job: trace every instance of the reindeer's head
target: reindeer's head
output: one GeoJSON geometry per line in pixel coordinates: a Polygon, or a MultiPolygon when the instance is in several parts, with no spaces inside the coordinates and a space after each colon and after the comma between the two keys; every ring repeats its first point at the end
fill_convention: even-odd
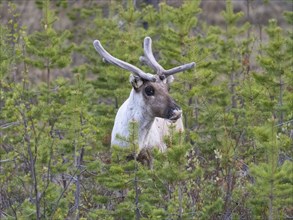
{"type": "Polygon", "coordinates": [[[175,121],[181,117],[181,112],[180,108],[172,98],[169,94],[169,85],[173,80],[173,74],[189,69],[194,67],[195,63],[194,62],[176,67],[168,70],[165,70],[155,59],[153,55],[151,46],[152,42],[150,37],[146,37],[144,41],[144,56],[140,57],[140,61],[146,64],[154,70],[156,74],[154,75],[147,73],[136,67],[130,64],[120,60],[110,55],[102,46],[98,40],[95,40],[93,44],[98,53],[104,58],[104,60],[112,64],[116,65],[133,73],[130,77],[130,81],[134,90],[135,95],[137,95],[139,100],[141,100],[144,106],[145,113],[153,117],[159,117],[175,121]]]}

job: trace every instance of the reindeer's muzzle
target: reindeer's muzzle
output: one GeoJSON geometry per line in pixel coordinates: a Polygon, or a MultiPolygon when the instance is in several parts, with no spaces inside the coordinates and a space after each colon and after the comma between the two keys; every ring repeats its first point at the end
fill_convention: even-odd
{"type": "Polygon", "coordinates": [[[181,116],[182,115],[182,111],[179,106],[178,107],[175,103],[174,105],[176,105],[173,108],[169,109],[167,116],[167,119],[171,120],[172,122],[176,122],[181,116]]]}

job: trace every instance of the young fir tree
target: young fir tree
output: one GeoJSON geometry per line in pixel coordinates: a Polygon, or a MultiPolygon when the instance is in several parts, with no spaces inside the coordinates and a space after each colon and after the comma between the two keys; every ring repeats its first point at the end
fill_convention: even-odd
{"type": "MultiPolygon", "coordinates": [[[[0,191],[1,191],[0,195],[1,199],[0,206],[1,211],[0,216],[4,216],[12,218],[16,216],[16,208],[12,206],[17,200],[23,200],[22,188],[16,180],[15,176],[19,175],[18,171],[19,164],[17,164],[18,153],[14,151],[14,147],[13,145],[14,139],[12,138],[15,134],[13,131],[15,130],[15,126],[19,125],[18,119],[15,115],[13,110],[7,111],[6,105],[8,101],[12,102],[12,97],[18,95],[14,90],[14,86],[16,82],[16,75],[17,65],[21,57],[21,48],[20,39],[22,35],[21,31],[25,31],[23,27],[19,26],[18,22],[19,16],[15,5],[11,3],[8,9],[9,13],[11,13],[7,24],[0,23],[0,99],[0,191]]],[[[22,171],[19,172],[23,175],[22,171]]]]}
{"type": "Polygon", "coordinates": [[[91,216],[92,218],[97,217],[105,219],[142,219],[147,217],[152,210],[153,204],[149,201],[155,201],[148,197],[149,194],[141,193],[149,190],[149,185],[152,185],[152,181],[149,176],[149,172],[147,167],[138,162],[138,152],[137,124],[134,122],[130,124],[130,137],[126,140],[129,144],[129,147],[125,148],[114,146],[112,150],[111,164],[105,166],[97,178],[97,182],[108,195],[95,195],[95,202],[97,203],[98,207],[92,210],[91,216]]]}
{"type": "Polygon", "coordinates": [[[260,93],[262,96],[262,106],[263,120],[269,120],[271,124],[265,125],[255,126],[252,131],[256,138],[256,148],[264,152],[263,157],[258,158],[258,162],[252,166],[252,174],[255,179],[255,183],[251,187],[252,196],[258,199],[251,199],[252,210],[255,216],[268,219],[285,218],[290,214],[290,208],[293,202],[292,197],[292,172],[293,166],[292,161],[288,161],[288,154],[291,150],[292,146],[292,137],[290,137],[290,121],[292,117],[291,109],[292,104],[287,97],[291,97],[290,90],[290,82],[292,70],[292,58],[291,54],[292,48],[292,39],[286,37],[282,34],[282,30],[277,24],[275,20],[270,20],[269,24],[266,30],[269,37],[269,42],[262,45],[262,54],[257,58],[262,68],[262,72],[254,75],[256,82],[263,89],[260,93]]]}
{"type": "Polygon", "coordinates": [[[215,69],[220,77],[224,77],[223,81],[220,79],[218,95],[220,95],[216,101],[218,109],[220,113],[215,115],[219,124],[219,129],[217,129],[216,140],[219,144],[214,153],[220,152],[221,157],[219,165],[220,173],[218,174],[218,178],[223,181],[220,184],[224,192],[223,203],[223,219],[239,216],[236,209],[237,203],[243,199],[239,191],[240,195],[234,194],[235,188],[238,190],[237,184],[242,184],[235,180],[239,178],[238,174],[239,168],[235,165],[243,159],[243,154],[245,151],[245,144],[246,120],[243,107],[244,107],[245,103],[243,99],[239,93],[242,89],[242,83],[244,79],[245,69],[243,63],[244,56],[250,56],[249,47],[253,40],[252,38],[236,39],[243,37],[247,32],[250,25],[251,24],[245,23],[240,26],[239,21],[244,15],[242,12],[234,13],[233,6],[231,1],[226,1],[226,10],[222,14],[225,22],[226,30],[222,30],[221,36],[224,37],[218,41],[218,46],[217,60],[213,64],[215,69]]]}
{"type": "Polygon", "coordinates": [[[17,5],[12,2],[7,3],[8,20],[6,24],[1,24],[1,55],[2,53],[1,61],[2,65],[1,66],[1,71],[3,75],[1,75],[1,79],[8,77],[10,81],[18,81],[21,76],[21,72],[18,67],[21,58],[21,54],[22,46],[20,42],[26,30],[26,26],[20,25],[20,14],[17,9],[17,5]],[[8,76],[3,73],[13,72],[8,76]]]}
{"type": "Polygon", "coordinates": [[[203,180],[205,184],[200,185],[202,191],[201,196],[206,195],[206,191],[210,193],[208,199],[202,197],[202,203],[206,205],[201,209],[203,218],[211,217],[224,219],[239,215],[235,201],[242,201],[243,197],[238,197],[241,193],[235,195],[233,190],[238,189],[240,182],[236,181],[239,177],[237,164],[243,157],[245,139],[243,135],[245,132],[245,122],[242,98],[239,94],[241,90],[241,83],[244,73],[244,68],[242,65],[242,59],[245,54],[250,54],[249,45],[253,39],[247,38],[242,39],[249,27],[248,23],[241,24],[240,20],[243,16],[242,12],[235,13],[233,10],[233,5],[231,1],[226,1],[226,10],[221,13],[223,18],[225,27],[202,26],[204,33],[203,37],[198,36],[199,49],[199,53],[208,54],[204,62],[200,62],[200,67],[198,73],[198,85],[192,87],[194,116],[197,122],[194,130],[191,136],[194,139],[196,152],[207,160],[202,160],[202,166],[206,166],[213,167],[213,170],[206,170],[203,180]],[[214,191],[214,194],[209,192],[214,191]]]}
{"type": "Polygon", "coordinates": [[[292,207],[293,201],[292,196],[293,192],[292,187],[293,183],[292,181],[293,165],[292,161],[286,160],[280,163],[279,156],[281,147],[287,144],[286,141],[281,139],[277,131],[276,122],[273,118],[270,124],[257,127],[253,130],[256,136],[257,147],[262,147],[266,149],[266,154],[265,152],[266,159],[262,162],[251,166],[251,173],[254,178],[254,182],[250,187],[250,204],[253,215],[255,218],[278,219],[284,219],[291,215],[290,207],[292,207]]]}
{"type": "MultiPolygon", "coordinates": [[[[16,33],[14,34],[20,41],[13,42],[17,45],[20,45],[19,53],[24,63],[22,63],[22,83],[14,82],[6,88],[3,107],[1,111],[1,117],[12,122],[14,126],[8,126],[5,132],[3,142],[1,141],[1,145],[6,149],[4,153],[5,157],[11,158],[12,163],[8,163],[3,168],[6,174],[11,170],[11,174],[1,178],[5,183],[8,179],[10,183],[4,190],[4,194],[8,195],[5,209],[8,216],[36,219],[53,217],[56,210],[60,218],[67,216],[67,210],[70,206],[70,199],[64,200],[63,196],[68,187],[59,183],[60,177],[66,172],[69,165],[64,163],[62,156],[64,149],[62,145],[62,140],[64,137],[65,130],[61,130],[58,123],[68,120],[68,115],[63,114],[68,108],[66,99],[70,93],[65,86],[67,82],[61,79],[52,84],[50,77],[51,70],[64,67],[68,65],[70,60],[70,47],[66,46],[65,39],[69,33],[59,34],[52,27],[55,19],[47,1],[43,5],[43,30],[24,37],[16,33]],[[45,88],[41,86],[36,86],[28,81],[28,75],[32,74],[31,69],[35,70],[39,68],[45,71],[47,78],[45,88]],[[59,204],[58,210],[53,203],[59,204]]],[[[67,134],[67,141],[70,142],[67,134]]]]}
{"type": "Polygon", "coordinates": [[[29,55],[25,62],[30,65],[45,71],[44,72],[43,78],[47,85],[47,90],[51,89],[50,83],[51,79],[51,71],[56,68],[64,68],[70,63],[71,59],[70,55],[73,45],[66,44],[66,41],[70,34],[70,32],[66,30],[61,33],[59,33],[55,30],[53,26],[57,19],[55,12],[50,9],[50,0],[44,0],[42,6],[43,13],[43,17],[41,23],[41,27],[44,31],[37,31],[25,39],[26,47],[26,51],[29,55]],[[37,48],[43,48],[41,50],[37,48]]]}

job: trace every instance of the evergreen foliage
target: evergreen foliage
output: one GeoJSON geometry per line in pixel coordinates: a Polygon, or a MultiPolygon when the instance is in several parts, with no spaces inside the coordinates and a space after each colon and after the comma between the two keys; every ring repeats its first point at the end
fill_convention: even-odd
{"type": "MultiPolygon", "coordinates": [[[[225,9],[219,14],[223,24],[209,24],[202,19],[201,0],[184,1],[178,6],[173,6],[165,0],[154,6],[129,0],[125,1],[86,2],[74,4],[68,1],[35,0],[36,10],[41,13],[40,28],[31,33],[20,19],[21,15],[17,3],[0,2],[0,6],[6,7],[9,15],[8,22],[0,25],[0,218],[8,219],[284,219],[293,217],[293,144],[293,73],[293,32],[289,27],[293,24],[292,10],[283,13],[286,24],[280,25],[277,18],[268,20],[266,26],[259,28],[250,20],[248,11],[236,11],[231,0],[225,2],[225,9]],[[103,62],[92,46],[93,39],[100,39],[106,50],[112,54],[149,72],[150,70],[138,61],[143,51],[142,45],[145,36],[153,37],[154,53],[159,63],[167,69],[185,63],[196,61],[196,68],[176,75],[170,92],[183,109],[185,131],[178,134],[174,132],[166,141],[168,146],[167,151],[162,153],[155,149],[144,152],[151,163],[146,165],[138,162],[137,123],[130,123],[129,148],[110,147],[110,136],[116,112],[128,96],[131,88],[128,72],[103,62]],[[69,24],[66,29],[57,26],[62,22],[57,16],[65,16],[69,24]]],[[[253,2],[247,0],[247,7],[253,2]]]]}

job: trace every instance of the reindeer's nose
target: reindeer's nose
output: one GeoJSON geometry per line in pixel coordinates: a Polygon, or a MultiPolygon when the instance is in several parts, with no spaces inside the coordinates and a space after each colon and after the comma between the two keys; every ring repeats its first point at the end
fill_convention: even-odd
{"type": "Polygon", "coordinates": [[[167,118],[170,120],[175,122],[175,121],[181,117],[182,111],[180,107],[175,103],[173,101],[173,105],[172,108],[169,109],[167,118]]]}

